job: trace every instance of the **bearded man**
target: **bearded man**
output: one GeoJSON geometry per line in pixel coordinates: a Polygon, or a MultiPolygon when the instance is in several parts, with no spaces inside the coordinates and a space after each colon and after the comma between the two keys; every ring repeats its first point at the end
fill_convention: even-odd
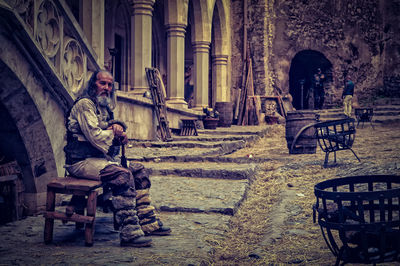
{"type": "MultiPolygon", "coordinates": [[[[87,89],[83,96],[79,97],[75,102],[67,117],[66,125],[67,129],[67,144],[64,149],[66,156],[66,169],[70,175],[79,178],[101,180],[105,191],[103,197],[107,197],[107,192],[110,192],[111,205],[114,215],[114,227],[120,230],[120,246],[146,247],[151,245],[151,239],[144,235],[169,235],[171,231],[168,227],[163,226],[162,222],[157,218],[154,207],[150,203],[149,191],[151,184],[148,171],[142,164],[136,163],[130,164],[128,169],[124,167],[116,160],[121,144],[127,144],[128,140],[126,132],[127,128],[123,122],[115,120],[112,110],[116,104],[116,99],[113,76],[108,72],[103,70],[94,72],[89,81],[87,89]]],[[[78,202],[73,197],[71,206],[78,202]]]]}

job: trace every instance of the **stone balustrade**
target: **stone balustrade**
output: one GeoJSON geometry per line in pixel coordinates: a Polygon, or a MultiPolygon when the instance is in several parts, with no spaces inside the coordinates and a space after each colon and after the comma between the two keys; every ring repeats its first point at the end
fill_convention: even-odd
{"type": "Polygon", "coordinates": [[[24,1],[4,0],[11,8],[9,15],[14,17],[14,22],[18,23],[23,33],[20,32],[16,34],[20,41],[31,54],[35,54],[42,58],[39,61],[45,77],[50,79],[49,84],[51,86],[57,85],[53,92],[59,97],[64,97],[61,102],[67,105],[73,99],[80,93],[84,85],[86,78],[89,77],[91,72],[100,68],[96,55],[85,36],[80,26],[64,1],[54,0],[35,1],[33,0],[24,1]],[[54,83],[54,77],[58,81],[54,83]]]}

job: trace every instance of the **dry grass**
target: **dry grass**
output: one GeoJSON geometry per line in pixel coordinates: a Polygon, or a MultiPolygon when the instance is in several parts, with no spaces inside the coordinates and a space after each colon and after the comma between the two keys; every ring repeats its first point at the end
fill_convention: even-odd
{"type": "Polygon", "coordinates": [[[229,156],[242,156],[251,154],[255,157],[266,157],[272,159],[262,165],[262,170],[251,185],[248,195],[231,221],[230,230],[226,233],[224,241],[213,242],[213,252],[212,265],[272,265],[287,264],[310,265],[333,265],[336,259],[330,252],[322,237],[318,224],[313,224],[312,213],[312,206],[315,200],[313,188],[315,184],[324,180],[340,176],[374,174],[400,174],[400,125],[378,126],[373,130],[369,125],[357,130],[356,140],[353,146],[354,150],[361,159],[361,164],[357,161],[350,151],[337,152],[338,166],[330,168],[322,168],[324,153],[318,148],[316,154],[294,155],[289,155],[286,146],[284,126],[280,125],[272,127],[269,135],[259,140],[256,144],[229,156]],[[282,201],[286,201],[290,207],[282,219],[282,223],[276,224],[277,219],[273,216],[282,201]],[[293,192],[289,198],[285,197],[285,191],[293,192]]]}

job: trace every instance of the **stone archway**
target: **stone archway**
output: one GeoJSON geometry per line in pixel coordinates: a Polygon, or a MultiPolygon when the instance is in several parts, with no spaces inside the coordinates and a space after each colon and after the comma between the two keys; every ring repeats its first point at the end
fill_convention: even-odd
{"type": "Polygon", "coordinates": [[[1,122],[0,133],[0,152],[7,161],[16,161],[21,171],[21,176],[24,187],[24,193],[23,204],[26,208],[25,213],[29,215],[34,213],[45,204],[46,186],[50,179],[58,176],[55,158],[50,140],[41,114],[27,89],[14,72],[4,63],[0,59],[0,78],[2,81],[2,86],[0,89],[0,118],[1,122]]]}
{"type": "Polygon", "coordinates": [[[317,69],[321,68],[322,72],[326,75],[326,80],[324,84],[325,93],[329,85],[332,81],[332,63],[320,52],[313,50],[303,50],[296,54],[292,60],[289,73],[289,91],[293,98],[293,105],[297,110],[304,109],[313,109],[313,105],[312,101],[313,97],[312,92],[312,85],[313,77],[317,69]]]}
{"type": "Polygon", "coordinates": [[[229,54],[228,49],[230,42],[229,43],[230,38],[228,29],[229,21],[227,7],[222,0],[216,0],[214,6],[212,18],[211,51],[211,59],[210,92],[211,98],[210,96],[209,103],[213,108],[216,102],[228,102],[231,100],[229,87],[228,84],[228,74],[229,54]]]}

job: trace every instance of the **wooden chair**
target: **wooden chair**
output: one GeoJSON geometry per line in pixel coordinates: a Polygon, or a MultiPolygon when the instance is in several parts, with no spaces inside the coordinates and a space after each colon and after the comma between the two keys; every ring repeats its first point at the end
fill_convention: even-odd
{"type": "Polygon", "coordinates": [[[180,133],[181,136],[198,136],[198,134],[195,123],[196,123],[196,119],[182,119],[182,127],[180,133]]]}
{"type": "Polygon", "coordinates": [[[45,243],[48,244],[52,242],[53,236],[54,220],[61,220],[65,222],[71,221],[76,223],[77,228],[82,227],[83,223],[85,226],[85,246],[93,246],[93,239],[97,201],[97,189],[103,185],[100,181],[80,179],[69,177],[64,178],[56,178],[47,184],[47,194],[46,211],[44,215],[45,219],[44,238],[45,243]],[[57,193],[74,195],[86,200],[86,215],[84,214],[84,210],[73,213],[59,212],[55,210],[55,201],[57,193]]]}

